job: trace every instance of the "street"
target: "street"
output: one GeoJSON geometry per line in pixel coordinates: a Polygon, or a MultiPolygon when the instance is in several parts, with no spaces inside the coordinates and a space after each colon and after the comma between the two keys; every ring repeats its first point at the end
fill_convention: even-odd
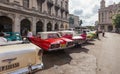
{"type": "Polygon", "coordinates": [[[93,46],[84,46],[89,49],[90,49],[89,54],[91,54],[95,56],[97,60],[97,74],[119,74],[120,72],[120,63],[119,65],[120,59],[120,47],[119,43],[120,41],[120,34],[109,33],[108,32],[104,38],[99,37],[101,38],[100,40],[96,40],[95,43],[93,40],[93,44],[94,43],[96,44],[93,46]]]}
{"type": "Polygon", "coordinates": [[[75,48],[67,49],[64,51],[57,51],[46,53],[45,53],[43,57],[44,69],[36,73],[37,74],[119,74],[120,72],[120,63],[119,65],[120,59],[120,48],[119,44],[120,40],[120,34],[111,33],[107,33],[106,32],[105,37],[102,37],[100,34],[100,38],[99,40],[97,39],[90,41],[82,46],[82,48],[79,47],[75,48]]]}

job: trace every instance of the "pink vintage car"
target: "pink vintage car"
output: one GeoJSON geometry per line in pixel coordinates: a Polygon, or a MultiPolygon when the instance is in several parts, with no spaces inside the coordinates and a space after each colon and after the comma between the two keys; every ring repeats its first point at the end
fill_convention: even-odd
{"type": "Polygon", "coordinates": [[[57,50],[69,48],[74,46],[74,44],[73,40],[65,38],[60,36],[59,33],[55,32],[38,32],[37,37],[30,37],[29,40],[33,43],[42,48],[43,50],[48,51],[57,50]]]}
{"type": "Polygon", "coordinates": [[[67,38],[73,40],[76,45],[81,44],[85,42],[85,38],[77,34],[73,31],[60,31],[57,33],[60,33],[62,37],[67,38]]]}

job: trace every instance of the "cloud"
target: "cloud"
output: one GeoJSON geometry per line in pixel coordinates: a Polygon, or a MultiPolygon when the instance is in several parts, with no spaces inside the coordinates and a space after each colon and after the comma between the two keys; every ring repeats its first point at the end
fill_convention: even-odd
{"type": "Polygon", "coordinates": [[[82,8],[81,10],[77,9],[72,12],[76,15],[81,15],[83,12],[82,8]]]}
{"type": "Polygon", "coordinates": [[[95,5],[92,10],[92,11],[94,14],[98,13],[98,9],[101,8],[97,5],[95,5]]]}
{"type": "MultiPolygon", "coordinates": [[[[86,0],[88,1],[84,0],[69,0],[69,6],[70,14],[74,14],[79,16],[81,20],[82,19],[83,20],[83,24],[84,26],[87,25],[92,25],[94,23],[96,23],[94,22],[98,20],[98,10],[100,7],[100,1],[102,0],[86,0]]],[[[114,1],[113,3],[113,0],[105,0],[106,2],[106,4],[107,6],[114,3],[114,2],[118,3],[119,2],[120,2],[119,0],[114,0],[114,1]]]]}

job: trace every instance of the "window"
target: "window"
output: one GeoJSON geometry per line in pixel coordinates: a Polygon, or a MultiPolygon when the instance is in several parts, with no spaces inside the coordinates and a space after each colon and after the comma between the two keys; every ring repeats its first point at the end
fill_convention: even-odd
{"type": "Polygon", "coordinates": [[[69,3],[65,2],[65,7],[67,11],[68,9],[68,4],[69,3]]]}
{"type": "Polygon", "coordinates": [[[56,18],[58,15],[58,10],[54,10],[56,11],[56,18]]]}
{"type": "Polygon", "coordinates": [[[23,7],[28,8],[29,8],[29,0],[23,0],[23,7]]]}
{"type": "Polygon", "coordinates": [[[48,14],[51,15],[51,7],[48,7],[48,14]]]}
{"type": "Polygon", "coordinates": [[[61,18],[63,18],[63,12],[61,12],[61,18]]]}
{"type": "Polygon", "coordinates": [[[102,22],[104,22],[104,13],[102,13],[102,22]]]}
{"type": "Polygon", "coordinates": [[[38,6],[39,11],[42,12],[42,1],[41,0],[37,0],[38,6]]]}
{"type": "Polygon", "coordinates": [[[56,0],[55,2],[57,5],[58,1],[58,0],[56,0]]]}
{"type": "Polygon", "coordinates": [[[61,0],[61,7],[63,7],[63,2],[61,0]]]}

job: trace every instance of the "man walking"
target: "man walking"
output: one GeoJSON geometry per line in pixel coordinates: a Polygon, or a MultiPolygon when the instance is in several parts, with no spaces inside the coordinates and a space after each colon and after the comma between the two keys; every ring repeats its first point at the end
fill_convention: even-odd
{"type": "Polygon", "coordinates": [[[105,33],[104,28],[102,31],[102,35],[104,38],[105,33]]]}

